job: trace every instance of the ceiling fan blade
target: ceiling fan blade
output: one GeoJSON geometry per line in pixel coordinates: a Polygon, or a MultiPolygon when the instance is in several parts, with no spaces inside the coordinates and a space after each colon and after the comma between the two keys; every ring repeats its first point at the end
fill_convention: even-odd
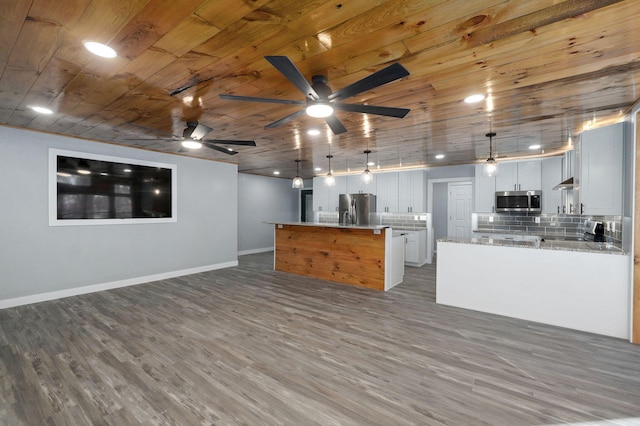
{"type": "Polygon", "coordinates": [[[228,155],[234,155],[238,154],[238,152],[234,150],[229,149],[213,144],[203,143],[203,145],[210,149],[211,149],[224,153],[228,155]]]}
{"type": "Polygon", "coordinates": [[[341,122],[335,115],[331,115],[331,116],[325,118],[325,120],[328,125],[331,129],[334,134],[339,134],[347,132],[347,130],[341,122]]]}
{"type": "Polygon", "coordinates": [[[411,109],[401,108],[387,107],[367,105],[346,104],[338,103],[332,103],[335,109],[343,111],[355,112],[394,117],[401,118],[405,117],[411,109]]]}
{"type": "Polygon", "coordinates": [[[247,96],[241,96],[225,94],[220,94],[219,97],[226,100],[247,101],[255,102],[272,103],[288,104],[303,105],[307,103],[303,101],[290,100],[271,98],[251,97],[247,96]]]}
{"type": "Polygon", "coordinates": [[[158,141],[180,141],[183,139],[179,138],[126,138],[123,140],[138,141],[151,141],[149,140],[158,141]]]}
{"type": "Polygon", "coordinates": [[[189,138],[197,140],[201,139],[213,130],[213,129],[205,125],[194,122],[187,122],[187,127],[183,133],[183,138],[187,139],[189,138]]]}
{"type": "Polygon", "coordinates": [[[356,95],[369,90],[404,77],[409,75],[409,73],[400,63],[395,63],[366,77],[356,82],[337,91],[329,96],[329,100],[342,100],[356,95]]]}
{"type": "Polygon", "coordinates": [[[274,128],[286,123],[291,120],[300,116],[304,114],[307,111],[304,109],[302,109],[291,114],[265,126],[265,128],[274,128]]]}
{"type": "Polygon", "coordinates": [[[305,96],[316,100],[320,98],[316,92],[307,80],[289,58],[285,56],[266,56],[265,58],[279,71],[297,87],[305,96]]]}
{"type": "Polygon", "coordinates": [[[199,141],[204,144],[208,143],[217,144],[237,145],[240,146],[256,146],[256,142],[252,140],[230,140],[210,139],[207,139],[199,141]]]}

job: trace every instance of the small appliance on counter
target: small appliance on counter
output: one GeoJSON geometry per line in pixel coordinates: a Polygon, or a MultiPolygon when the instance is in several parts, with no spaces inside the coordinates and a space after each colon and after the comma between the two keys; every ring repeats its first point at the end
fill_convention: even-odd
{"type": "Polygon", "coordinates": [[[598,221],[594,221],[589,219],[584,222],[585,230],[583,238],[584,241],[600,242],[604,242],[605,238],[604,237],[604,227],[602,222],[598,221]]]}
{"type": "Polygon", "coordinates": [[[339,224],[344,225],[367,226],[371,224],[371,213],[376,213],[376,195],[365,193],[359,193],[357,194],[339,194],[339,224]]]}

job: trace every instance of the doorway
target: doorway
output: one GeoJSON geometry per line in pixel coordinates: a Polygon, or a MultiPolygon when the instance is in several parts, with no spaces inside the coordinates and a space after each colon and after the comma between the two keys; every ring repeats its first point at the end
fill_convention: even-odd
{"type": "Polygon", "coordinates": [[[472,190],[472,184],[468,182],[457,183],[448,183],[448,237],[467,238],[471,238],[472,190]]]}
{"type": "MultiPolygon", "coordinates": [[[[443,238],[452,237],[455,235],[449,231],[449,192],[450,194],[449,185],[456,184],[467,184],[471,189],[471,194],[473,194],[473,178],[469,177],[453,177],[447,178],[428,179],[427,192],[427,212],[431,215],[432,225],[428,232],[432,232],[433,236],[431,239],[433,253],[436,253],[437,247],[437,240],[443,238]]],[[[471,234],[472,224],[471,217],[469,214],[468,223],[469,234],[471,234]]],[[[472,201],[469,205],[469,210],[471,213],[473,204],[472,201]]]]}
{"type": "Polygon", "coordinates": [[[314,217],[308,217],[313,214],[313,191],[310,189],[304,189],[300,191],[301,197],[300,222],[312,222],[314,217]]]}

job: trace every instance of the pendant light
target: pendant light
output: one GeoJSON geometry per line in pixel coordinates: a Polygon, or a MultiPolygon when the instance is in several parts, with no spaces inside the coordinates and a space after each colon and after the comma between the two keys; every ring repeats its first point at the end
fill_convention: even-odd
{"type": "Polygon", "coordinates": [[[296,189],[300,189],[303,188],[304,184],[303,180],[299,175],[299,164],[301,160],[300,159],[296,159],[296,175],[293,180],[292,183],[292,188],[296,189]]]}
{"type": "Polygon", "coordinates": [[[329,155],[325,156],[329,159],[329,170],[326,176],[325,177],[324,184],[327,186],[334,186],[335,184],[335,178],[332,174],[331,163],[331,159],[333,156],[329,154],[329,155]]]}
{"type": "Polygon", "coordinates": [[[489,137],[489,157],[484,164],[483,173],[485,176],[490,177],[497,175],[497,161],[493,158],[492,143],[492,138],[496,136],[495,132],[491,131],[484,136],[489,137]]]}
{"type": "Polygon", "coordinates": [[[361,182],[364,184],[371,184],[373,181],[373,175],[369,169],[369,166],[368,155],[372,152],[368,149],[363,152],[366,154],[366,158],[365,169],[361,176],[361,182]]]}

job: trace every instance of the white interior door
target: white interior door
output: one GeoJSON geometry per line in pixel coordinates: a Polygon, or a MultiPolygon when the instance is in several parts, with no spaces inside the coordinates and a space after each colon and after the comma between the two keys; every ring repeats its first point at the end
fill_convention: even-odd
{"type": "Polygon", "coordinates": [[[449,216],[448,231],[448,237],[471,238],[472,191],[472,186],[471,182],[463,182],[461,183],[449,183],[448,188],[448,212],[449,216]]]}

